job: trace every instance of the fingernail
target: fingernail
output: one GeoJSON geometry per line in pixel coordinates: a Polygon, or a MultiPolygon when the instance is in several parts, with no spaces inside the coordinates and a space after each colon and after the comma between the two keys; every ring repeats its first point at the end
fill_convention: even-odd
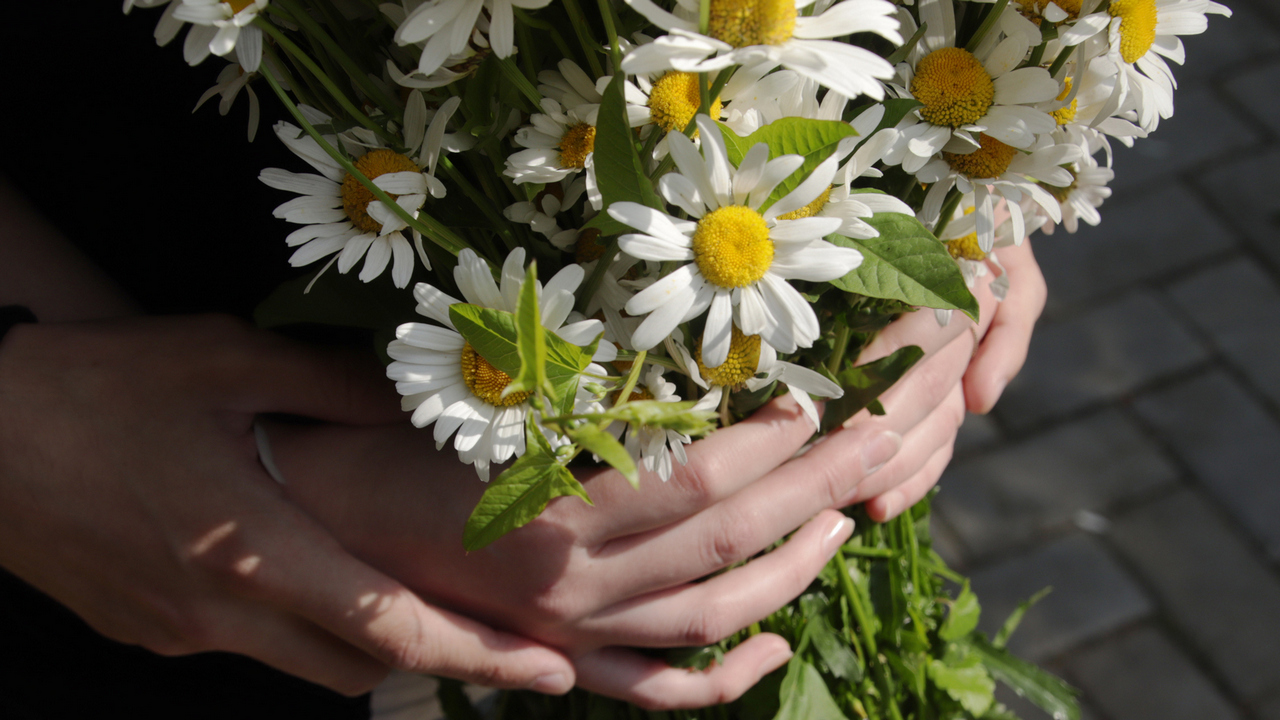
{"type": "Polygon", "coordinates": [[[869,441],[864,447],[861,454],[862,463],[864,468],[864,476],[874,473],[895,456],[901,447],[903,441],[901,435],[892,431],[884,431],[869,441]]]}
{"type": "Polygon", "coordinates": [[[566,693],[571,689],[571,685],[566,675],[562,673],[553,673],[540,676],[529,686],[529,689],[545,694],[560,695],[566,693]]]}
{"type": "Polygon", "coordinates": [[[846,540],[851,536],[853,529],[853,521],[846,517],[840,520],[828,533],[823,541],[823,549],[827,560],[833,557],[846,540]]]}

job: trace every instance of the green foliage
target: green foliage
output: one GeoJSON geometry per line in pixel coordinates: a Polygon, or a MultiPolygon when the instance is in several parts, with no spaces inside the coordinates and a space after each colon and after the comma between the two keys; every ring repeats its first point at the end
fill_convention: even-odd
{"type": "Polygon", "coordinates": [[[717,414],[714,410],[693,410],[694,401],[672,402],[665,402],[653,400],[638,400],[619,405],[604,412],[584,415],[586,419],[596,421],[619,421],[638,426],[646,426],[672,430],[688,435],[697,436],[703,435],[714,429],[714,424],[717,414]]]}
{"type": "Polygon", "coordinates": [[[939,630],[939,635],[942,639],[950,641],[957,640],[968,635],[977,627],[981,609],[976,596],[971,590],[967,579],[963,584],[961,592],[952,604],[946,619],[939,630]]]}
{"type": "Polygon", "coordinates": [[[543,392],[553,400],[557,398],[556,388],[551,384],[547,374],[547,364],[548,358],[546,333],[541,323],[537,284],[536,261],[528,267],[526,278],[521,286],[515,314],[517,341],[517,352],[520,363],[519,369],[503,392],[503,398],[518,392],[528,393],[538,391],[543,392]]]}
{"type": "Polygon", "coordinates": [[[1004,683],[1054,717],[1069,720],[1079,720],[1080,712],[1076,701],[1077,691],[1058,678],[1033,664],[1012,655],[1002,648],[995,647],[979,634],[974,633],[968,640],[970,648],[980,657],[983,664],[993,677],[1004,683]]]}
{"type": "Polygon", "coordinates": [[[771,159],[784,155],[795,154],[805,158],[804,164],[794,173],[778,185],[760,209],[765,209],[794,189],[809,176],[816,167],[835,152],[840,140],[858,133],[846,122],[790,117],[777,120],[757,130],[744,139],[723,125],[719,126],[724,138],[729,159],[734,166],[738,166],[749,150],[757,144],[764,143],[768,146],[771,159]]]}
{"type": "MultiPolygon", "coordinates": [[[[652,183],[643,172],[634,134],[627,119],[624,91],[625,76],[618,72],[603,92],[603,98],[598,111],[593,157],[597,180],[605,211],[614,202],[627,201],[639,203],[658,209],[666,207],[654,189],[652,183]]],[[[629,227],[609,217],[607,212],[600,212],[586,227],[598,228],[604,236],[633,231],[629,227]]]]}
{"type": "Polygon", "coordinates": [[[827,685],[819,671],[809,662],[803,660],[801,655],[796,655],[789,661],[786,675],[783,680],[780,691],[781,703],[780,710],[773,720],[849,720],[833,699],[827,685]]]}
{"type": "Polygon", "coordinates": [[[1004,622],[992,641],[992,645],[997,648],[1004,648],[1009,638],[1016,629],[1027,611],[1045,597],[1052,591],[1052,587],[1045,587],[1030,598],[1020,603],[1004,622]]]}
{"type": "Polygon", "coordinates": [[[598,456],[624,476],[633,487],[639,488],[638,470],[631,456],[620,442],[607,431],[594,422],[588,422],[575,426],[571,426],[566,429],[566,434],[584,449],[598,456]]]}
{"type": "Polygon", "coordinates": [[[914,217],[897,213],[879,213],[866,220],[881,233],[877,238],[855,239],[832,235],[828,239],[836,245],[858,249],[864,258],[860,266],[841,278],[832,281],[832,285],[843,290],[875,298],[895,299],[914,306],[959,310],[977,320],[978,302],[969,290],[958,267],[944,246],[914,217]]]}
{"type": "Polygon", "coordinates": [[[560,461],[534,419],[533,413],[529,413],[526,424],[526,451],[489,486],[466,523],[463,540],[464,548],[469,552],[483,548],[510,531],[523,526],[537,517],[551,500],[559,496],[574,495],[591,504],[591,500],[582,485],[560,461]]]}
{"type": "Polygon", "coordinates": [[[979,656],[963,651],[957,646],[950,646],[942,660],[932,658],[928,664],[928,676],[933,683],[975,716],[981,716],[989,709],[994,701],[995,684],[979,656]]]}
{"type": "MultiPolygon", "coordinates": [[[[828,401],[823,415],[822,430],[829,433],[863,408],[879,404],[876,399],[906,373],[925,354],[918,346],[906,346],[877,361],[859,366],[847,368],[836,375],[836,381],[845,391],[841,398],[828,401]]],[[[881,406],[876,414],[884,414],[881,406]]]]}

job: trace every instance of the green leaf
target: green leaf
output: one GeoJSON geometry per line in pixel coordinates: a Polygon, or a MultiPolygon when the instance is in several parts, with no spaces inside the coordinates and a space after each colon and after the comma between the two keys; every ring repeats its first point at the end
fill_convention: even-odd
{"type": "Polygon", "coordinates": [[[847,642],[824,615],[816,615],[810,619],[810,625],[805,631],[809,636],[813,646],[831,674],[837,678],[845,678],[854,683],[860,682],[862,678],[862,670],[857,658],[847,642]]]}
{"type": "Polygon", "coordinates": [[[978,303],[965,284],[961,271],[942,244],[915,218],[901,213],[878,213],[865,220],[879,231],[879,238],[854,239],[832,234],[828,239],[836,245],[858,249],[863,255],[863,262],[846,276],[832,281],[835,287],[865,296],[898,300],[914,306],[960,310],[977,321],[978,303]]]}
{"type": "Polygon", "coordinates": [[[537,517],[553,498],[572,494],[591,504],[591,500],[578,480],[557,459],[549,443],[536,424],[531,411],[526,420],[526,451],[489,486],[466,523],[463,539],[464,547],[468,552],[483,548],[512,530],[523,526],[537,517]]]}
{"type": "Polygon", "coordinates": [[[768,146],[770,159],[789,154],[802,155],[805,160],[803,165],[794,173],[778,185],[759,209],[764,210],[791,191],[807,178],[817,166],[835,152],[840,141],[846,137],[858,135],[852,126],[840,121],[790,117],[777,120],[757,130],[744,138],[720,124],[730,162],[735,166],[739,165],[749,150],[757,144],[764,143],[768,146]]]}
{"type": "MultiPolygon", "coordinates": [[[[507,312],[463,303],[450,306],[450,317],[457,330],[478,354],[497,369],[512,377],[521,374],[521,364],[515,315],[507,312]]],[[[545,333],[546,355],[545,373],[555,399],[553,406],[560,415],[572,412],[579,376],[590,363],[598,341],[585,348],[568,343],[552,333],[545,333]]]]}
{"type": "Polygon", "coordinates": [[[521,364],[517,339],[515,316],[507,312],[459,302],[449,307],[450,319],[457,330],[479,355],[495,368],[512,377],[520,373],[521,364]]]}
{"type": "Polygon", "coordinates": [[[869,407],[877,397],[887,390],[917,362],[923,357],[924,353],[918,346],[906,346],[879,360],[842,371],[835,379],[845,391],[841,398],[827,401],[823,417],[822,432],[829,432],[840,426],[847,419],[865,407],[869,407]]]}
{"type": "Polygon", "coordinates": [[[813,665],[803,660],[800,655],[795,655],[790,662],[780,690],[780,710],[773,720],[849,720],[838,707],[821,675],[813,665]]]}
{"type": "Polygon", "coordinates": [[[1080,711],[1076,699],[1079,692],[1057,677],[1026,661],[1013,656],[1003,649],[993,646],[980,635],[973,635],[968,641],[968,645],[980,659],[990,674],[1054,717],[1064,720],[1080,720],[1080,711]]]}
{"type": "Polygon", "coordinates": [[[1051,592],[1052,587],[1045,587],[1027,600],[1019,604],[1017,608],[1007,618],[993,640],[992,645],[997,648],[1004,648],[1009,638],[1016,629],[1027,611],[1051,592]]]}
{"type": "Polygon", "coordinates": [[[977,597],[970,589],[969,583],[966,579],[959,595],[952,604],[949,612],[938,633],[943,640],[952,641],[957,640],[967,635],[976,628],[980,615],[981,610],[977,597]]]}
{"type": "Polygon", "coordinates": [[[930,659],[928,666],[928,675],[935,685],[944,691],[973,715],[980,716],[990,708],[994,701],[995,684],[979,656],[972,653],[954,653],[949,650],[944,660],[930,659]]]}
{"type": "Polygon", "coordinates": [[[536,262],[531,262],[518,296],[516,314],[517,349],[521,367],[503,392],[503,397],[519,392],[529,393],[539,389],[554,400],[557,396],[547,376],[547,352],[546,333],[541,323],[536,270],[536,262]]]}
{"type": "Polygon", "coordinates": [[[633,459],[621,443],[608,432],[592,421],[574,428],[567,428],[566,434],[584,448],[598,456],[624,476],[633,487],[639,488],[638,471],[633,459]]]}
{"type": "Polygon", "coordinates": [[[604,412],[585,416],[592,421],[619,421],[628,423],[634,426],[645,426],[673,430],[688,435],[703,435],[714,429],[714,419],[718,416],[715,410],[693,410],[694,401],[670,402],[651,400],[638,400],[619,405],[604,412]]]}
{"type": "MultiPolygon", "coordinates": [[[[640,203],[661,210],[664,206],[643,169],[636,146],[636,136],[628,123],[624,93],[625,75],[617,72],[606,88],[598,112],[593,151],[593,159],[598,185],[605,209],[615,202],[627,201],[640,203]]],[[[606,227],[600,227],[602,234],[615,234],[606,231],[606,227]]],[[[599,214],[607,217],[607,211],[599,214]]],[[[631,230],[618,223],[626,231],[631,230]]]]}

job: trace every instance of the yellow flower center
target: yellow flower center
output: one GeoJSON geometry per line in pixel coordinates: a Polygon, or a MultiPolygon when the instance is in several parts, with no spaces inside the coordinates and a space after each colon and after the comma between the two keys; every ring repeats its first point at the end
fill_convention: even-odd
{"type": "Polygon", "coordinates": [[[943,152],[943,157],[952,168],[970,178],[978,179],[997,178],[1007,170],[1016,153],[1016,149],[982,133],[979,139],[981,147],[973,153],[961,154],[943,152]]]}
{"type": "Polygon", "coordinates": [[[1061,205],[1066,203],[1072,191],[1076,189],[1078,185],[1078,179],[1074,170],[1068,166],[1063,166],[1072,176],[1072,182],[1066,187],[1053,186],[1038,180],[1037,184],[1051,194],[1061,205]]]}
{"type": "Polygon", "coordinates": [[[736,326],[732,326],[730,346],[727,358],[724,363],[714,368],[708,368],[702,361],[702,339],[697,340],[695,359],[701,376],[713,385],[733,388],[742,384],[756,374],[760,359],[761,341],[758,335],[746,336],[736,326]]]}
{"type": "MultiPolygon", "coordinates": [[[[1060,126],[1069,124],[1074,120],[1077,112],[1078,104],[1078,98],[1074,98],[1070,104],[1051,112],[1050,114],[1060,126]]],[[[1072,90],[1073,85],[1072,78],[1065,78],[1065,84],[1063,92],[1056,99],[1063,102],[1072,90]]]]}
{"type": "Polygon", "coordinates": [[[1109,15],[1121,18],[1119,30],[1121,56],[1126,63],[1133,63],[1145,55],[1153,44],[1156,37],[1157,11],[1155,0],[1112,0],[1108,8],[1109,15]]]}
{"type": "MultiPolygon", "coordinates": [[[[648,101],[651,121],[667,132],[674,130],[682,132],[693,118],[700,106],[701,100],[698,74],[672,71],[665,74],[654,82],[648,101]]],[[[713,100],[710,110],[711,118],[719,118],[722,107],[721,99],[717,97],[713,100]]]]}
{"type": "Polygon", "coordinates": [[[779,45],[791,39],[794,32],[797,15],[795,0],[711,0],[708,32],[710,36],[737,48],[758,45],[779,45]]]}
{"type": "Polygon", "coordinates": [[[525,402],[529,393],[514,393],[502,399],[502,393],[511,382],[511,378],[505,373],[497,369],[477,353],[469,343],[465,343],[461,353],[460,365],[465,383],[474,395],[488,404],[501,407],[513,406],[525,402]]]}
{"type": "Polygon", "coordinates": [[[227,5],[231,10],[233,15],[237,14],[249,6],[252,5],[255,0],[224,0],[223,4],[227,5]]]}
{"type": "Polygon", "coordinates": [[[947,47],[934,51],[919,61],[910,88],[912,95],[924,105],[920,110],[922,118],[934,125],[956,127],[975,123],[984,116],[994,101],[994,84],[992,78],[973,54],[963,48],[947,47]]]}
{"type": "MultiPolygon", "coordinates": [[[[369,204],[375,200],[374,195],[352,175],[346,174],[341,187],[341,196],[345,212],[353,224],[364,233],[377,233],[381,231],[381,224],[369,216],[367,209],[369,204]]],[[[407,157],[386,149],[379,149],[368,152],[353,163],[370,181],[384,174],[398,172],[420,172],[421,168],[407,157]]],[[[397,196],[393,194],[388,194],[394,200],[397,196]]]]}
{"type": "Polygon", "coordinates": [[[950,240],[945,243],[947,250],[953,258],[974,261],[980,261],[986,258],[986,253],[981,250],[976,232],[958,238],[950,240]]]}
{"type": "MultiPolygon", "coordinates": [[[[638,386],[632,389],[627,402],[646,401],[655,399],[654,395],[646,387],[638,386]]],[[[619,388],[613,392],[612,400],[615,405],[619,403],[619,397],[621,396],[622,388],[619,388]]]]}
{"type": "Polygon", "coordinates": [[[730,289],[752,284],[762,278],[771,265],[775,250],[765,220],[758,212],[743,206],[725,206],[709,213],[698,222],[692,241],[695,260],[703,277],[721,288],[730,289]]]}
{"type": "Polygon", "coordinates": [[[575,263],[582,264],[597,260],[603,255],[605,247],[599,241],[601,233],[598,229],[589,228],[580,232],[574,246],[575,263]]]}
{"type": "Polygon", "coordinates": [[[813,201],[803,207],[791,212],[777,216],[781,220],[790,220],[811,217],[818,215],[830,199],[831,187],[824,191],[813,201]]]}
{"type": "Polygon", "coordinates": [[[587,156],[593,152],[596,129],[591,125],[584,123],[578,123],[568,128],[559,143],[560,154],[560,165],[564,168],[584,169],[587,156]]]}

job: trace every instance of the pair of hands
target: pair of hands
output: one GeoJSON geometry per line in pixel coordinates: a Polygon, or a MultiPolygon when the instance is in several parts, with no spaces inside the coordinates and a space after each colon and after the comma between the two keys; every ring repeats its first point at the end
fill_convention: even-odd
{"type": "Polygon", "coordinates": [[[1020,366],[1045,292],[1028,246],[1001,251],[1014,290],[998,310],[984,286],[977,288],[985,324],[975,329],[960,317],[939,329],[930,313],[913,313],[886,330],[862,358],[869,361],[910,343],[923,346],[928,357],[883,398],[885,417],[859,416],[797,458],[793,456],[811,436],[807,422],[787,399],[779,399],[748,420],[689,447],[690,463],[665,484],[647,478],[639,494],[609,470],[583,479],[597,506],[562,498],[524,529],[469,557],[461,551],[461,527],[483,488],[469,471],[406,425],[381,375],[349,358],[322,355],[223,319],[119,321],[103,325],[19,326],[5,339],[0,362],[0,563],[67,605],[105,635],[167,654],[220,650],[239,652],[345,693],[366,692],[392,668],[449,676],[492,686],[563,692],[574,684],[650,707],[691,707],[732,699],[790,657],[782,638],[762,633],[737,648],[708,673],[673,670],[624,646],[674,646],[712,642],[766,615],[802,591],[852,530],[835,508],[863,500],[878,520],[893,516],[928,492],[946,464],[965,408],[984,413],[1020,366]],[[258,463],[251,424],[263,412],[289,412],[343,425],[273,428],[272,441],[287,486],[273,482],[258,463]],[[802,528],[781,549],[703,583],[691,582],[756,553],[795,528],[802,528]]]}

